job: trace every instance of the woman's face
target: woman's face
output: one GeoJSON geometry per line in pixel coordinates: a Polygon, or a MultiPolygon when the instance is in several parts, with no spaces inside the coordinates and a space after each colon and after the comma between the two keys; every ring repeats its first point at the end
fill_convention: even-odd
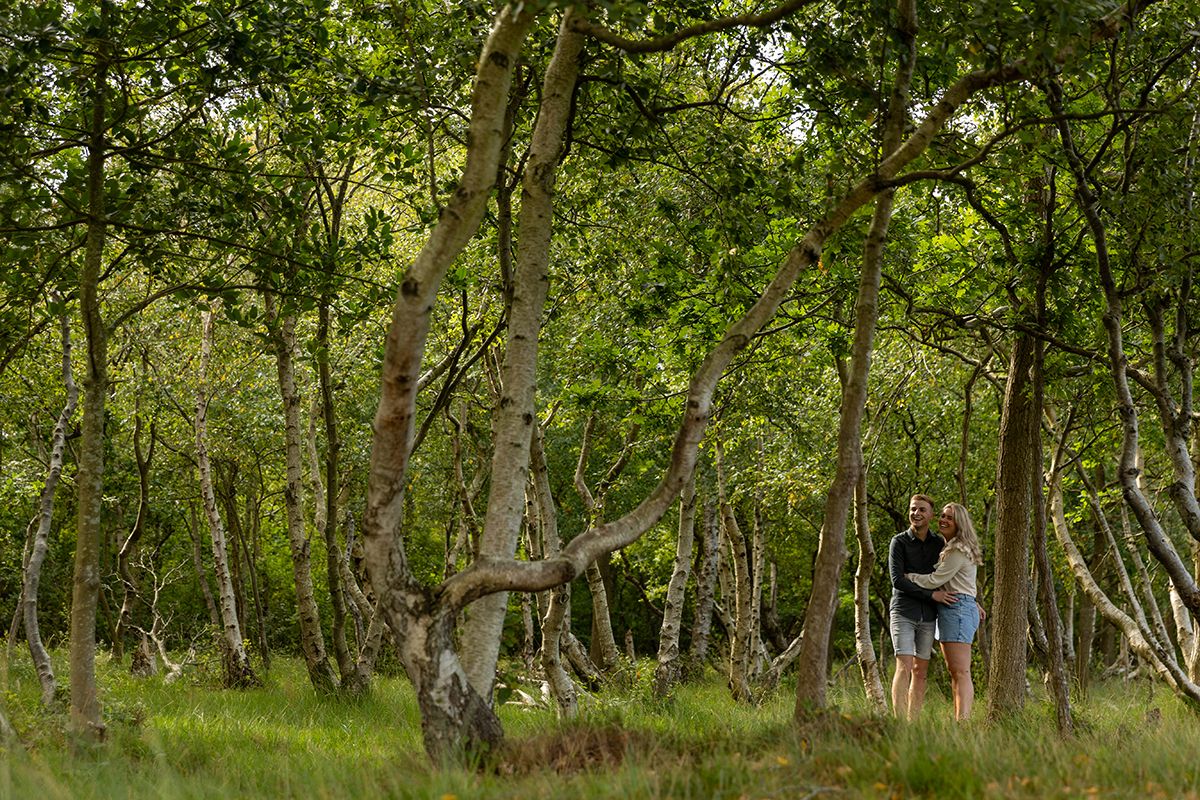
{"type": "Polygon", "coordinates": [[[952,539],[957,535],[958,529],[952,506],[948,505],[942,509],[938,522],[938,532],[948,541],[952,539]]]}

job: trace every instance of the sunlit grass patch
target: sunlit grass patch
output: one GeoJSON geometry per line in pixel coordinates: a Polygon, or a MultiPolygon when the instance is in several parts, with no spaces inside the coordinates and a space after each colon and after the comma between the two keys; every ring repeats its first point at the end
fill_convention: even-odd
{"type": "Polygon", "coordinates": [[[367,797],[462,800],[481,798],[749,798],[835,797],[842,798],[1135,798],[1200,797],[1200,738],[1195,735],[1200,719],[1167,691],[1143,682],[1098,684],[1078,709],[1079,733],[1065,742],[1056,734],[1052,709],[1041,694],[1031,697],[1024,711],[1001,724],[984,721],[985,699],[981,696],[974,720],[953,723],[947,698],[932,690],[923,717],[911,725],[869,713],[860,688],[850,680],[831,688],[829,711],[793,721],[793,689],[785,686],[756,705],[734,703],[716,671],[660,700],[650,693],[644,664],[635,679],[582,699],[579,719],[560,722],[548,704],[505,705],[499,710],[508,738],[501,749],[471,766],[432,766],[424,754],[415,697],[404,678],[379,677],[366,697],[317,696],[298,660],[278,659],[263,688],[240,691],[221,690],[208,675],[166,686],[159,678],[135,679],[105,660],[99,670],[109,734],[105,744],[75,752],[64,734],[65,704],[49,711],[40,708],[36,675],[14,662],[5,701],[25,747],[0,765],[0,799],[273,797],[320,798],[367,797]]]}

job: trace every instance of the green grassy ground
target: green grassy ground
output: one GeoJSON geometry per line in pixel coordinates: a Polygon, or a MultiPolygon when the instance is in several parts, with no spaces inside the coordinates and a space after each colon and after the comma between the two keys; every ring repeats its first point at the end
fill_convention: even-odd
{"type": "Polygon", "coordinates": [[[950,723],[947,702],[934,691],[922,720],[910,725],[870,717],[854,684],[834,687],[835,710],[800,728],[791,720],[791,699],[786,688],[757,708],[734,705],[715,674],[704,684],[682,688],[667,702],[652,700],[645,688],[650,665],[642,665],[631,689],[588,700],[581,720],[561,725],[547,709],[506,706],[501,711],[508,737],[504,750],[481,768],[433,768],[422,754],[415,703],[404,679],[379,679],[370,697],[354,700],[315,697],[298,662],[278,661],[262,690],[225,692],[197,678],[166,687],[158,679],[136,680],[102,662],[99,669],[109,730],[107,743],[82,752],[70,747],[62,732],[66,714],[38,708],[36,680],[25,659],[17,658],[10,667],[4,704],[25,748],[11,751],[0,766],[0,798],[200,798],[223,797],[372,798],[643,798],[1074,797],[1151,798],[1200,797],[1200,720],[1162,689],[1144,683],[1099,685],[1077,709],[1082,731],[1071,742],[1057,738],[1050,709],[1036,697],[1021,717],[1001,725],[950,723]]]}

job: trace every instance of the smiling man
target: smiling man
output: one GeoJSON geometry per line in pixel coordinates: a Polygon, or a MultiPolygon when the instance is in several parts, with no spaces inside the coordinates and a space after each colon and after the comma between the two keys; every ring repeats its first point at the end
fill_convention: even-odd
{"type": "Polygon", "coordinates": [[[892,685],[893,714],[900,719],[914,719],[920,712],[924,699],[937,615],[936,603],[953,604],[958,599],[950,592],[922,588],[907,578],[906,573],[933,573],[945,541],[940,535],[929,530],[933,515],[934,502],[928,495],[916,494],[910,499],[909,512],[910,528],[895,535],[889,546],[889,572],[893,589],[890,604],[890,631],[896,658],[896,667],[892,685]]]}

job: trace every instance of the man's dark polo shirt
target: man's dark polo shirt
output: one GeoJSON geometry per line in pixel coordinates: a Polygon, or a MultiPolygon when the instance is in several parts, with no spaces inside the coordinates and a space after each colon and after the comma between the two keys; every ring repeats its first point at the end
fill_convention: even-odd
{"type": "Polygon", "coordinates": [[[905,577],[905,573],[932,573],[946,541],[938,534],[930,530],[923,542],[910,528],[894,536],[889,547],[889,571],[893,590],[890,607],[891,612],[898,612],[906,618],[915,621],[934,621],[936,617],[936,604],[932,599],[933,590],[920,587],[905,577]]]}

